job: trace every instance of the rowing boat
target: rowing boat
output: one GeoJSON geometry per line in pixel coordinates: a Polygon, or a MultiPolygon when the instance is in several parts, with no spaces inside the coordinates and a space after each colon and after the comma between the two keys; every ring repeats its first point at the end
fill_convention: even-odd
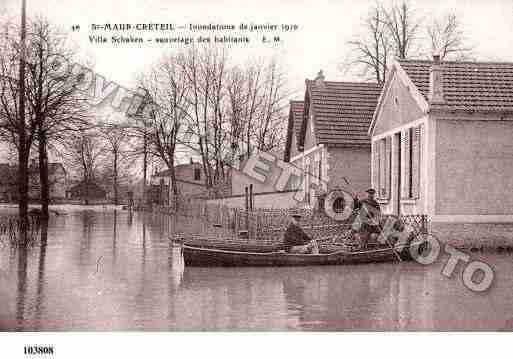
{"type": "MultiPolygon", "coordinates": [[[[283,248],[283,242],[280,236],[272,239],[246,239],[216,238],[201,236],[181,237],[171,238],[171,241],[176,244],[192,247],[229,251],[248,252],[269,253],[276,252],[283,248]]],[[[325,240],[318,240],[319,252],[325,254],[332,253],[341,249],[341,244],[325,240]]]]}
{"type": "Polygon", "coordinates": [[[391,248],[382,248],[360,251],[354,251],[340,250],[332,253],[324,254],[293,254],[280,251],[264,253],[260,252],[245,252],[196,247],[187,245],[182,246],[184,260],[185,266],[230,266],[234,267],[251,266],[295,266],[318,265],[334,265],[368,263],[385,262],[392,262],[398,260],[397,255],[403,260],[410,260],[412,256],[419,255],[422,249],[422,242],[415,242],[408,245],[402,245],[391,248]]]}

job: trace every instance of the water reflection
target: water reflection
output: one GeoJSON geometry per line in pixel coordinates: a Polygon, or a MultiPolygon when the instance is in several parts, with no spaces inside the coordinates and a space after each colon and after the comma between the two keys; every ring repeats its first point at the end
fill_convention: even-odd
{"type": "Polygon", "coordinates": [[[180,248],[172,245],[168,238],[172,232],[183,232],[189,228],[191,219],[162,217],[116,210],[102,211],[96,210],[70,211],[67,217],[55,217],[41,226],[40,241],[35,245],[0,249],[0,330],[339,330],[512,330],[510,305],[513,301],[511,263],[510,255],[492,256],[483,259],[495,266],[498,281],[492,292],[483,295],[470,292],[461,284],[461,272],[449,279],[440,275],[441,265],[426,267],[411,263],[370,265],[291,268],[185,268],[180,248]]]}
{"type": "Polygon", "coordinates": [[[117,232],[117,211],[116,208],[113,212],[113,236],[112,249],[113,257],[112,259],[113,261],[114,266],[116,262],[116,252],[117,232]]]}
{"type": "Polygon", "coordinates": [[[17,288],[16,311],[16,328],[19,329],[23,328],[24,321],[25,307],[25,301],[27,286],[27,256],[28,248],[25,244],[18,247],[17,288]]]}
{"type": "Polygon", "coordinates": [[[36,293],[35,319],[37,328],[42,327],[44,323],[41,323],[41,317],[43,297],[45,265],[46,254],[48,238],[48,220],[43,220],[41,224],[40,245],[39,251],[38,266],[37,286],[36,293]]]}

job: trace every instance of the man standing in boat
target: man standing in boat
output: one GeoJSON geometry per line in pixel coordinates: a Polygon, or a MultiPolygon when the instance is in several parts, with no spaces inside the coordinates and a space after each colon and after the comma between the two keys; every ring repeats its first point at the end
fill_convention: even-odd
{"type": "Polygon", "coordinates": [[[381,232],[380,222],[381,218],[381,209],[379,203],[375,199],[375,194],[376,192],[372,187],[366,191],[368,197],[362,200],[357,200],[357,208],[360,209],[353,225],[353,230],[365,236],[365,243],[369,237],[377,237],[381,232]]]}
{"type": "Polygon", "coordinates": [[[288,226],[284,235],[283,244],[285,251],[289,253],[302,254],[319,254],[318,246],[316,240],[309,237],[301,227],[299,223],[302,214],[296,213],[291,214],[291,220],[288,226]]]}

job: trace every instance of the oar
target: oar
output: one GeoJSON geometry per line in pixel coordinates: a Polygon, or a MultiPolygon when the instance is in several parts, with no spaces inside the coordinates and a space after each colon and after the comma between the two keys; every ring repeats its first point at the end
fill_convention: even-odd
{"type": "MultiPolygon", "coordinates": [[[[402,260],[400,256],[395,249],[395,248],[388,240],[388,238],[383,235],[384,238],[386,243],[387,243],[392,250],[399,262],[402,262],[402,260]]],[[[383,229],[379,223],[378,224],[378,225],[380,229],[381,233],[383,233],[383,229]]]]}

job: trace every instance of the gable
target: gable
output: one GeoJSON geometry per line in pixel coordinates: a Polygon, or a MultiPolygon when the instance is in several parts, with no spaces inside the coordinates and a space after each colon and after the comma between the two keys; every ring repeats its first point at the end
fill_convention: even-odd
{"type": "Polygon", "coordinates": [[[370,129],[372,136],[378,135],[416,120],[420,118],[424,115],[425,110],[417,97],[418,91],[404,73],[398,70],[392,72],[383,91],[379,106],[376,110],[375,117],[371,129],[370,129]]]}
{"type": "Polygon", "coordinates": [[[298,148],[297,137],[295,133],[293,133],[291,137],[290,152],[290,158],[293,158],[299,154],[298,148]]]}
{"type": "Polygon", "coordinates": [[[307,117],[306,123],[306,127],[304,135],[304,151],[316,146],[318,144],[317,143],[314,131],[315,131],[315,126],[313,122],[314,115],[311,112],[307,117]]]}
{"type": "Polygon", "coordinates": [[[289,162],[291,157],[294,157],[298,152],[298,147],[297,139],[300,134],[303,120],[303,115],[304,101],[290,101],[288,121],[285,147],[283,159],[285,162],[289,162]]]}

